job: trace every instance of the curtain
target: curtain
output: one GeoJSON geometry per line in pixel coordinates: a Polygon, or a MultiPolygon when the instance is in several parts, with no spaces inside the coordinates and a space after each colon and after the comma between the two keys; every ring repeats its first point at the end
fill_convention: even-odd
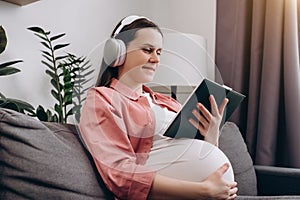
{"type": "Polygon", "coordinates": [[[217,0],[216,46],[216,65],[222,79],[225,84],[246,95],[247,97],[240,107],[231,118],[240,128],[247,145],[249,151],[255,164],[276,166],[295,167],[300,168],[300,66],[299,64],[300,2],[296,0],[217,0]]]}

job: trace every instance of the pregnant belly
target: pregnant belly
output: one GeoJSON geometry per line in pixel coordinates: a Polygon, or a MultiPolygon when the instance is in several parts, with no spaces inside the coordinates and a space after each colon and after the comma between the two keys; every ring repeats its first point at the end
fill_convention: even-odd
{"type": "Polygon", "coordinates": [[[223,177],[225,180],[232,181],[234,180],[234,176],[232,167],[229,160],[223,152],[217,147],[207,142],[201,140],[183,139],[166,139],[164,140],[155,141],[152,148],[147,161],[146,165],[150,168],[156,171],[160,174],[171,177],[184,180],[193,181],[201,181],[206,178],[220,167],[225,163],[230,163],[230,168],[224,173],[223,177]]]}

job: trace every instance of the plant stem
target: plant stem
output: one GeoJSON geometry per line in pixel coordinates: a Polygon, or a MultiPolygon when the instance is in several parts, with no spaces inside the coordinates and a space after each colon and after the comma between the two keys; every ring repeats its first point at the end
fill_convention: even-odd
{"type": "Polygon", "coordinates": [[[55,58],[54,49],[50,40],[47,35],[45,35],[49,44],[51,50],[51,54],[54,70],[54,72],[56,76],[55,78],[57,79],[55,81],[58,89],[59,99],[59,106],[60,114],[58,111],[59,121],[60,122],[64,123],[65,122],[63,110],[63,101],[62,97],[61,92],[62,91],[59,83],[59,77],[57,69],[57,66],[55,58]]]}

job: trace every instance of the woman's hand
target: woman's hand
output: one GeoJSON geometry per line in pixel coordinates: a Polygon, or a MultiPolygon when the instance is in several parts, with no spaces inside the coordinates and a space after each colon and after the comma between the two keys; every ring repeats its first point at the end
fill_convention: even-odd
{"type": "Polygon", "coordinates": [[[218,146],[219,130],[220,125],[222,120],[224,111],[226,106],[228,102],[228,98],[225,98],[219,108],[218,107],[213,95],[209,95],[209,99],[211,106],[211,112],[210,112],[200,103],[197,104],[198,112],[195,108],[192,112],[194,116],[198,119],[197,123],[194,119],[190,119],[190,123],[199,130],[200,134],[204,136],[204,140],[214,145],[218,146]]]}
{"type": "Polygon", "coordinates": [[[238,191],[236,182],[228,182],[223,179],[223,174],[227,171],[229,167],[229,163],[226,163],[213,173],[204,180],[200,182],[193,182],[176,179],[169,177],[157,174],[154,179],[152,185],[148,198],[150,200],[162,199],[169,200],[183,199],[212,200],[225,200],[234,199],[237,195],[237,191],[238,191]]]}
{"type": "Polygon", "coordinates": [[[228,182],[223,179],[222,180],[222,175],[228,170],[229,166],[229,164],[227,163],[223,165],[216,171],[203,181],[203,183],[210,189],[206,190],[208,191],[207,197],[208,195],[208,199],[234,199],[237,195],[238,188],[237,187],[237,183],[235,182],[228,182]]]}

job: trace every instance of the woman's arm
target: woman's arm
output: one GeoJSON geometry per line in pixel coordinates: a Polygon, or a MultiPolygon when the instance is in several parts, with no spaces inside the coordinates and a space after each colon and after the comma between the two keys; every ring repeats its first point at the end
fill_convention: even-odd
{"type": "Polygon", "coordinates": [[[152,186],[148,199],[171,199],[173,200],[177,199],[181,200],[182,199],[220,199],[234,199],[237,195],[236,196],[237,190],[237,183],[235,182],[229,183],[222,179],[222,175],[226,172],[229,167],[228,163],[223,165],[217,171],[210,175],[208,178],[201,182],[191,182],[187,181],[179,180],[156,174],[155,178],[154,178],[152,186]]]}
{"type": "MultiPolygon", "coordinates": [[[[127,129],[124,120],[124,116],[122,112],[122,107],[120,103],[121,99],[118,99],[118,95],[113,93],[109,88],[93,88],[89,90],[86,101],[82,109],[79,127],[83,139],[87,146],[89,151],[93,157],[95,165],[107,188],[114,193],[114,195],[120,199],[146,199],[152,184],[155,174],[154,170],[150,170],[142,164],[142,160],[146,160],[146,154],[142,152],[138,153],[135,152],[131,143],[133,138],[130,139],[126,131],[127,129]]],[[[152,140],[152,138],[144,138],[144,141],[152,140]]]]}

